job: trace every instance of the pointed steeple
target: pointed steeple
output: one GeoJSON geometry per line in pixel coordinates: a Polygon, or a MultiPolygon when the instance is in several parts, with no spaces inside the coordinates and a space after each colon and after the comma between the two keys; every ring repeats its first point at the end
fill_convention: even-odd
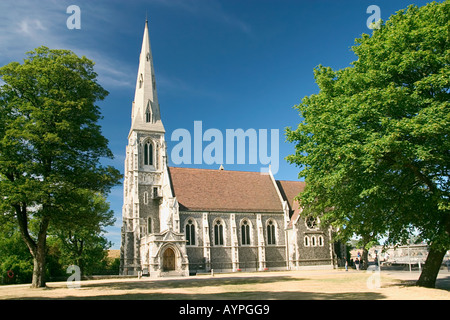
{"type": "Polygon", "coordinates": [[[165,132],[164,127],[161,120],[160,111],[157,95],[155,75],[149,37],[148,22],[146,17],[143,39],[139,61],[139,65],[134,100],[132,110],[132,123],[130,132],[134,130],[148,131],[165,132]]]}

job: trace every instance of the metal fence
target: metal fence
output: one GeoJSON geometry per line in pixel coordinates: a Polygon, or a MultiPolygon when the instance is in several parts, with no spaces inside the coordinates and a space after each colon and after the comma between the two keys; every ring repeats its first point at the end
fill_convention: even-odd
{"type": "MultiPolygon", "coordinates": [[[[189,263],[189,269],[191,274],[202,273],[210,273],[212,268],[216,272],[229,272],[233,270],[233,263],[229,261],[213,261],[208,264],[202,263],[189,263]]],[[[260,261],[244,261],[238,263],[237,271],[248,272],[260,271],[260,261]]],[[[265,266],[264,270],[277,270],[281,269],[286,268],[287,262],[286,260],[277,260],[275,261],[265,261],[265,266]]]]}

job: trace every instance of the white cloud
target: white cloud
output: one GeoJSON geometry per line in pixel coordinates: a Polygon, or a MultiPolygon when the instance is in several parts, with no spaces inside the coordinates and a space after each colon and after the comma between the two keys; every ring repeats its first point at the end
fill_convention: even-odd
{"type": "MultiPolygon", "coordinates": [[[[66,49],[74,51],[78,55],[83,55],[96,62],[95,70],[98,74],[98,82],[108,90],[123,88],[129,89],[135,87],[137,67],[135,63],[119,60],[101,45],[103,39],[110,36],[111,28],[120,27],[111,24],[117,14],[114,10],[114,6],[108,6],[112,2],[98,1],[45,0],[37,1],[15,0],[0,0],[0,66],[13,61],[22,61],[26,52],[42,45],[55,49],[66,49]],[[81,9],[81,30],[67,30],[66,20],[70,15],[65,11],[70,4],[77,4],[81,9]],[[108,23],[110,28],[104,28],[108,23]]],[[[155,3],[178,10],[182,10],[191,14],[222,23],[238,29],[247,34],[251,35],[251,28],[247,23],[227,12],[218,1],[214,0],[201,1],[197,0],[151,0],[155,3]]],[[[208,96],[212,93],[198,88],[177,79],[157,72],[157,81],[161,90],[177,90],[183,92],[188,92],[203,96],[208,96]]]]}
{"type": "Polygon", "coordinates": [[[2,0],[0,3],[0,28],[1,32],[0,39],[0,57],[2,63],[7,63],[3,59],[11,60],[24,57],[24,53],[42,44],[54,44],[58,40],[54,30],[57,30],[57,22],[64,18],[65,13],[59,4],[52,4],[48,1],[36,2],[18,0],[14,1],[2,0]]]}
{"type": "MultiPolygon", "coordinates": [[[[82,2],[82,12],[89,15],[90,21],[93,25],[91,30],[96,30],[99,34],[90,33],[87,37],[85,30],[67,30],[66,20],[70,15],[66,13],[67,6],[71,4],[66,1],[44,0],[39,1],[9,0],[0,0],[0,66],[13,61],[22,61],[26,52],[43,45],[53,49],[66,49],[74,51],[78,55],[84,55],[97,63],[95,69],[98,74],[98,80],[105,88],[112,87],[134,87],[135,83],[134,76],[135,68],[116,59],[102,50],[100,46],[93,46],[92,43],[98,42],[98,38],[104,36],[102,26],[105,22],[105,16],[111,16],[105,3],[97,2],[82,2]]],[[[83,27],[83,16],[81,22],[83,27]]]]}
{"type": "Polygon", "coordinates": [[[23,33],[29,35],[35,34],[34,33],[34,31],[44,30],[44,31],[48,29],[43,26],[41,21],[37,19],[31,19],[29,20],[22,20],[19,25],[19,33],[23,33]]]}

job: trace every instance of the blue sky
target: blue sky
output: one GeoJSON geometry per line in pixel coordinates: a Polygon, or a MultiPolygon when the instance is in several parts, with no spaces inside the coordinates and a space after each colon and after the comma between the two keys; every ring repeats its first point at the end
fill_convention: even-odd
{"type": "MultiPolygon", "coordinates": [[[[320,64],[337,69],[346,67],[356,59],[350,48],[362,33],[372,33],[365,24],[371,14],[365,12],[370,5],[378,5],[382,19],[387,20],[390,15],[412,3],[422,6],[430,1],[398,0],[314,0],[135,0],[131,1],[107,0],[44,0],[38,1],[0,0],[0,66],[15,60],[21,63],[25,52],[42,45],[57,49],[68,49],[95,61],[100,84],[111,93],[100,105],[104,118],[101,122],[103,133],[109,140],[115,159],[107,162],[122,171],[131,117],[131,110],[145,19],[147,11],[161,115],[165,128],[169,154],[176,143],[169,140],[174,129],[183,128],[193,133],[194,121],[202,121],[203,129],[216,128],[225,134],[225,129],[280,129],[279,154],[280,166],[275,178],[281,180],[297,180],[299,169],[283,160],[294,151],[294,145],[285,142],[284,127],[295,127],[301,120],[294,107],[304,97],[318,92],[313,76],[313,68],[320,64]],[[81,29],[67,29],[66,22],[70,15],[65,12],[69,5],[77,5],[81,10],[81,29]]],[[[114,243],[112,249],[120,249],[122,186],[114,188],[108,198],[117,219],[115,226],[107,228],[107,238],[114,243]]],[[[259,171],[261,165],[225,165],[225,169],[259,171]]],[[[192,165],[189,167],[218,168],[218,165],[192,165]]]]}

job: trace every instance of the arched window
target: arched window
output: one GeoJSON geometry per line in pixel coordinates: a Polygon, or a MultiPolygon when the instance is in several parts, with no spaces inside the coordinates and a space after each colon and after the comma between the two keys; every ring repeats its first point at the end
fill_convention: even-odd
{"type": "Polygon", "coordinates": [[[310,237],[306,236],[304,238],[304,245],[305,247],[309,247],[309,238],[310,237]]]}
{"type": "Polygon", "coordinates": [[[147,124],[148,123],[152,122],[151,121],[151,114],[150,107],[148,104],[145,114],[147,124]]]}
{"type": "Polygon", "coordinates": [[[214,244],[218,246],[220,246],[224,245],[224,238],[223,234],[224,230],[223,228],[223,224],[221,220],[216,220],[214,224],[214,244]]]}
{"type": "Polygon", "coordinates": [[[139,76],[139,88],[142,88],[143,78],[142,72],[139,76]]]}
{"type": "Polygon", "coordinates": [[[311,239],[311,246],[315,247],[316,245],[316,236],[312,236],[311,239]]]}
{"type": "Polygon", "coordinates": [[[186,245],[195,245],[196,241],[195,240],[195,225],[193,219],[189,219],[185,227],[186,239],[186,245]]]}
{"type": "Polygon", "coordinates": [[[148,204],[148,192],[144,192],[143,195],[144,204],[148,204]]]}
{"type": "Polygon", "coordinates": [[[267,244],[270,245],[275,245],[276,243],[275,223],[271,220],[270,219],[267,223],[267,244]]]}
{"type": "Polygon", "coordinates": [[[324,240],[323,236],[320,235],[318,238],[318,245],[322,247],[323,245],[324,247],[324,240]]]}
{"type": "Polygon", "coordinates": [[[250,225],[249,223],[246,219],[242,221],[241,228],[241,244],[244,245],[250,245],[250,225]]]}
{"type": "Polygon", "coordinates": [[[153,144],[149,141],[147,141],[144,145],[144,165],[153,165],[153,144]]]}
{"type": "Polygon", "coordinates": [[[150,234],[152,233],[152,220],[149,216],[147,219],[147,233],[150,234]]]}

